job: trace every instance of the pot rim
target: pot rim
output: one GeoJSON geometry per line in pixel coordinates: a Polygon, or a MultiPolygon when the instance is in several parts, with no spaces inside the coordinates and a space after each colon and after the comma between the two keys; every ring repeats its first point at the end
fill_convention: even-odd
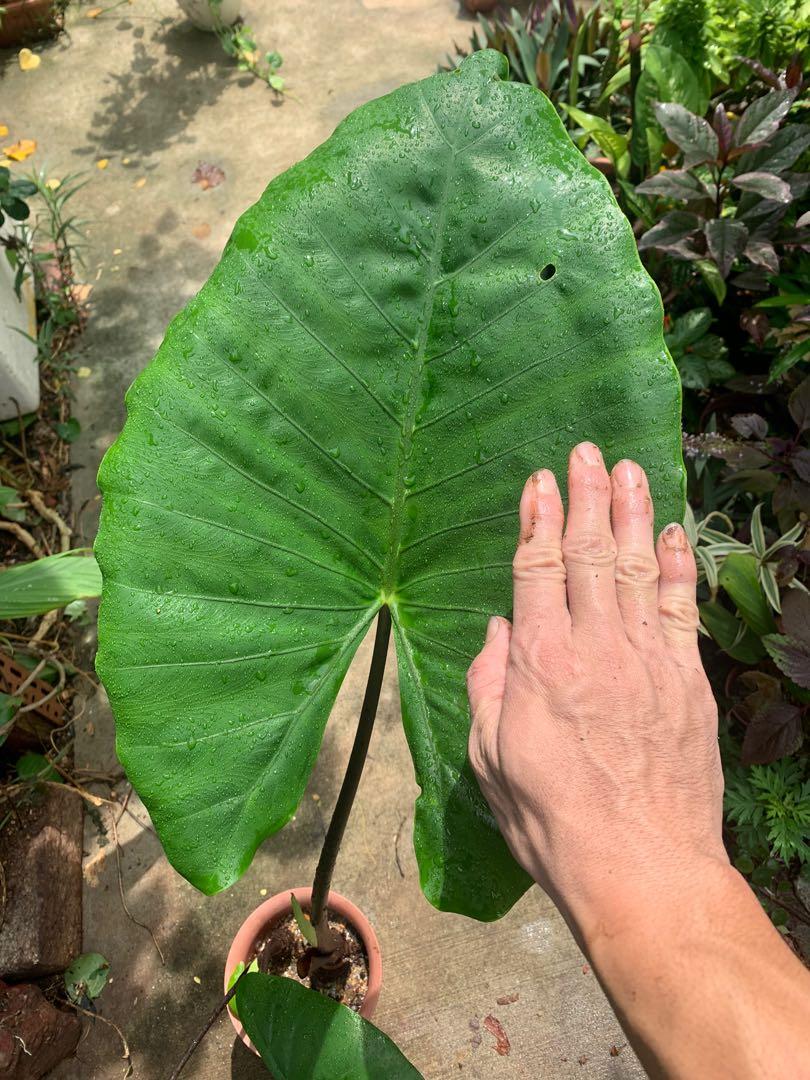
{"type": "MultiPolygon", "coordinates": [[[[230,976],[240,962],[245,963],[256,940],[269,923],[285,913],[291,913],[290,894],[294,896],[305,912],[311,907],[312,887],[295,887],[276,894],[262,902],[244,921],[235,935],[227,956],[223,980],[224,992],[227,993],[230,976]]],[[[374,1013],[382,986],[382,962],[380,946],[371,922],[356,905],[339,893],[329,891],[327,906],[330,911],[343,917],[353,928],[361,939],[368,958],[368,989],[359,1012],[365,1019],[370,1019],[374,1013]]],[[[230,1008],[226,1007],[228,1015],[238,1036],[251,1051],[257,1052],[240,1022],[233,1014],[230,1008]]]]}

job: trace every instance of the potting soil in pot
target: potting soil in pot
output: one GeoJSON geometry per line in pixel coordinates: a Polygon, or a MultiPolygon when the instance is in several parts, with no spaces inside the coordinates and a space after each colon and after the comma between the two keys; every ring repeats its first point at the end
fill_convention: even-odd
{"type": "Polygon", "coordinates": [[[362,942],[352,926],[339,917],[329,918],[329,926],[345,940],[345,955],[334,970],[322,969],[316,970],[312,948],[303,936],[291,912],[270,924],[258,940],[255,947],[260,971],[291,978],[336,1000],[359,1012],[368,989],[368,958],[362,942]]]}

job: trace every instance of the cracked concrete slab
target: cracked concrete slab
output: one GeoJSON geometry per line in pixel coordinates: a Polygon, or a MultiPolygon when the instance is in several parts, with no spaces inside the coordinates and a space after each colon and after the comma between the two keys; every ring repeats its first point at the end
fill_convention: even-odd
{"type": "MultiPolygon", "coordinates": [[[[236,218],[276,175],[318,145],[354,106],[435,70],[455,41],[466,42],[472,24],[460,16],[456,0],[246,0],[245,14],[263,48],[280,50],[293,99],[278,103],[263,85],[237,71],[212,38],[194,30],[170,0],[134,0],[90,21],[84,8],[70,9],[68,35],[38,50],[43,60],[36,72],[22,73],[11,55],[0,69],[0,118],[13,136],[37,139],[35,163],[57,178],[84,169],[89,180],[75,207],[89,223],[84,275],[93,285],[93,305],[75,390],[82,436],[74,446],[75,498],[84,535],[91,540],[97,519],[96,467],[123,422],[125,389],[157,348],[168,322],[208,277],[236,218]],[[191,181],[199,162],[215,164],[226,174],[222,184],[205,191],[191,181]]],[[[370,757],[338,867],[334,886],[365,909],[379,933],[384,957],[384,988],[376,1020],[429,1080],[567,1077],[624,1080],[644,1076],[587,965],[549,900],[535,888],[502,920],[489,926],[433,910],[421,896],[410,838],[416,785],[400,722],[394,665],[391,657],[370,757]],[[509,1054],[499,1055],[485,1019],[497,1018],[511,1043],[509,1054]]],[[[135,1077],[164,1079],[221,994],[221,969],[230,940],[247,912],[273,891],[309,883],[350,744],[371,652],[365,642],[341,690],[308,791],[290,827],[264,844],[243,880],[219,896],[204,898],[169,867],[138,798],[132,795],[118,825],[122,890],[135,923],[124,913],[108,809],[88,821],[84,875],[84,947],[109,957],[113,977],[99,1002],[99,1013],[119,1026],[132,1048],[135,1077]]],[[[249,1080],[267,1075],[260,1063],[233,1041],[231,1025],[222,1017],[186,1070],[188,1078],[249,1080]]],[[[59,1080],[117,1080],[123,1073],[120,1046],[110,1026],[90,1025],[75,1059],[56,1068],[59,1080]]],[[[101,689],[78,722],[77,764],[115,771],[112,718],[101,689]]]]}

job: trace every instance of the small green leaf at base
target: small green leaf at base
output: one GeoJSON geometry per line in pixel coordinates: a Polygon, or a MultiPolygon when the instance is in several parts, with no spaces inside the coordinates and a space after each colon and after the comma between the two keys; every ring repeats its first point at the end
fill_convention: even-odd
{"type": "Polygon", "coordinates": [[[317,934],[315,929],[293,893],[291,893],[290,898],[292,910],[297,924],[303,936],[308,943],[316,948],[318,944],[317,934]]]}
{"type": "Polygon", "coordinates": [[[347,1007],[292,980],[271,975],[247,974],[235,992],[239,1013],[246,1031],[275,1080],[423,1080],[422,1076],[385,1034],[347,1007]]]}
{"type": "MultiPolygon", "coordinates": [[[[236,982],[241,976],[245,969],[244,962],[240,961],[234,969],[228,981],[227,991],[230,991],[236,982]]],[[[236,1019],[240,1019],[235,997],[227,1004],[230,1010],[236,1019]]],[[[248,969],[249,972],[258,972],[258,962],[255,958],[251,963],[248,969]]]]}
{"type": "Polygon", "coordinates": [[[109,971],[109,963],[103,955],[96,953],[86,953],[77,957],[65,971],[63,976],[66,991],[71,1001],[78,1004],[84,999],[94,1000],[99,996],[107,983],[109,971]]]}

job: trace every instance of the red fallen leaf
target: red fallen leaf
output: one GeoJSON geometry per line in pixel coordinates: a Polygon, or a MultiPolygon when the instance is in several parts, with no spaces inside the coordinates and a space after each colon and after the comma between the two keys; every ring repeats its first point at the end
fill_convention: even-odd
{"type": "Polygon", "coordinates": [[[225,179],[225,173],[219,166],[205,162],[200,162],[197,167],[192,177],[192,183],[198,184],[202,190],[206,190],[219,186],[225,179]]]}
{"type": "Polygon", "coordinates": [[[519,1000],[519,993],[515,992],[515,993],[504,995],[496,999],[496,1003],[502,1006],[512,1004],[519,1000]]]}
{"type": "Polygon", "coordinates": [[[495,1050],[499,1055],[504,1056],[509,1054],[511,1047],[510,1042],[502,1025],[499,1020],[490,1014],[483,1021],[484,1026],[496,1039],[495,1050]]]}

